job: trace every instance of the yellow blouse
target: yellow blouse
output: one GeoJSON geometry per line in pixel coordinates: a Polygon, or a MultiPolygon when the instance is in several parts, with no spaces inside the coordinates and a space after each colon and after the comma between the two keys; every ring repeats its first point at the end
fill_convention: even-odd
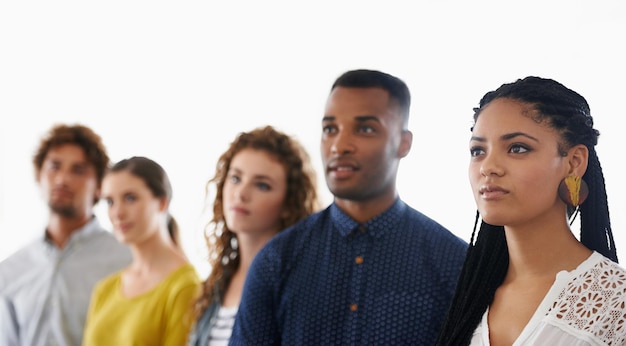
{"type": "Polygon", "coordinates": [[[201,282],[194,268],[190,263],[182,266],[171,274],[157,286],[144,294],[130,298],[124,297],[121,292],[121,271],[114,274],[100,281],[93,290],[85,329],[83,342],[83,346],[114,345],[152,345],[177,346],[185,344],[193,321],[193,313],[192,304],[199,294],[201,282]]]}

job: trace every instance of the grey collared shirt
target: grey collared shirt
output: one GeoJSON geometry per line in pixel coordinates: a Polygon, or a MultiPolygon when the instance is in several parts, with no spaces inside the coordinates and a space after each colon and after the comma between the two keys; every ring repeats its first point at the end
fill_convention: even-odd
{"type": "Polygon", "coordinates": [[[117,242],[111,233],[103,229],[94,217],[90,222],[81,229],[73,233],[64,249],[59,249],[43,236],[18,251],[0,263],[0,345],[18,345],[31,346],[58,345],[77,346],[81,345],[84,325],[92,289],[96,282],[131,263],[131,255],[128,247],[117,242]]]}

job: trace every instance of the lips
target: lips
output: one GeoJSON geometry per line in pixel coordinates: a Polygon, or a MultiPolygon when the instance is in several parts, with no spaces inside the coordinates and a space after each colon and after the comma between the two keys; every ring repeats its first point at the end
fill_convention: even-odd
{"type": "Polygon", "coordinates": [[[340,179],[342,178],[346,178],[352,175],[354,172],[359,170],[359,165],[355,162],[351,160],[332,160],[327,166],[327,172],[336,178],[340,179]]]}
{"type": "Polygon", "coordinates": [[[502,187],[495,185],[484,185],[479,188],[479,193],[483,199],[490,200],[496,199],[500,198],[509,193],[509,191],[502,188],[502,187]]]}
{"type": "Polygon", "coordinates": [[[250,214],[250,211],[247,209],[242,207],[236,206],[234,206],[230,208],[230,210],[237,214],[248,215],[250,214]]]}
{"type": "Polygon", "coordinates": [[[72,192],[69,190],[65,188],[55,188],[51,191],[51,195],[57,197],[72,197],[72,192]]]}
{"type": "Polygon", "coordinates": [[[125,233],[129,231],[131,229],[132,225],[133,224],[126,223],[122,223],[124,224],[118,224],[116,227],[120,232],[125,233]]]}

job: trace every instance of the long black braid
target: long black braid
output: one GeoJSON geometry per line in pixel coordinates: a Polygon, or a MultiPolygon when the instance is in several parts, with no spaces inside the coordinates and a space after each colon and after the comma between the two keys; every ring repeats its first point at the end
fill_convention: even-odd
{"type": "MultiPolygon", "coordinates": [[[[563,140],[560,150],[565,153],[566,149],[578,144],[584,144],[589,150],[588,168],[583,177],[589,188],[589,197],[579,208],[581,221],[580,240],[585,246],[600,253],[613,261],[617,262],[616,250],[610,224],[605,183],[600,164],[594,147],[597,143],[598,131],[594,129],[589,107],[585,99],[576,92],[553,80],[530,76],[501,86],[497,90],[489,92],[481,99],[479,107],[474,109],[474,122],[488,103],[499,98],[509,98],[531,105],[537,111],[529,115],[539,122],[544,121],[562,134],[563,140]]],[[[437,345],[468,345],[474,332],[487,308],[492,302],[496,291],[505,278],[509,263],[508,249],[503,227],[491,225],[482,221],[475,241],[476,226],[479,218],[478,212],[469,247],[453,300],[437,340],[437,345]]]]}

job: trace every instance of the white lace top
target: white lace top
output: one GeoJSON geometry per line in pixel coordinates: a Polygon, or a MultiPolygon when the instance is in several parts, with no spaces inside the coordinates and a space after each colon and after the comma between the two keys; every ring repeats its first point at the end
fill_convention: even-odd
{"type": "MultiPolygon", "coordinates": [[[[559,272],[554,283],[513,346],[534,345],[567,346],[600,345],[626,345],[626,270],[595,251],[591,256],[571,272],[559,272]]],[[[471,345],[489,346],[489,333],[487,320],[488,309],[472,337],[471,345]]]]}

